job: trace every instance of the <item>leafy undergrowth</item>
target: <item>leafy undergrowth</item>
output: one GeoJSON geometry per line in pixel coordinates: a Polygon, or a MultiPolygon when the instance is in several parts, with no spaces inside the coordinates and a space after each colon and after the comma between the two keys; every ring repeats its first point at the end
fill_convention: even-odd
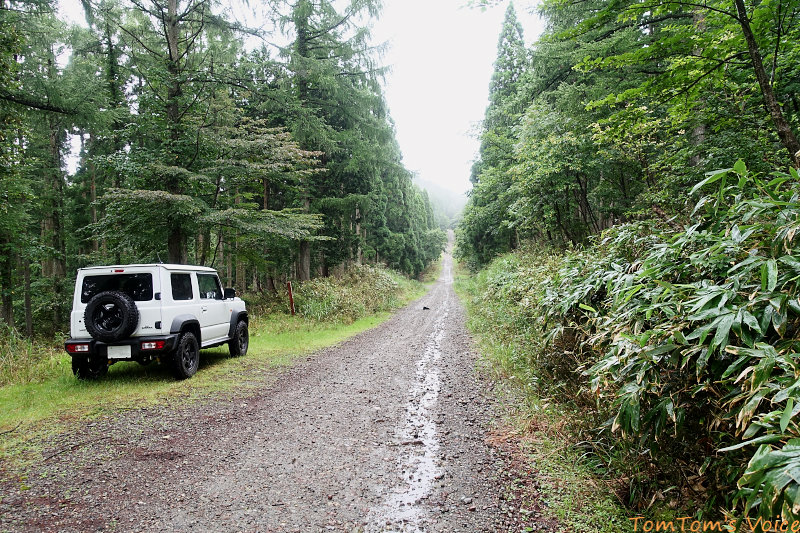
{"type": "Polygon", "coordinates": [[[488,323],[496,325],[494,357],[499,367],[537,395],[552,398],[569,411],[566,433],[586,464],[608,478],[632,511],[671,515],[677,508],[697,517],[757,516],[796,525],[800,510],[800,428],[795,419],[800,410],[800,290],[800,249],[794,236],[800,231],[797,171],[765,177],[751,174],[740,161],[733,169],[711,173],[694,191],[711,192],[699,200],[688,225],[636,223],[615,227],[587,249],[560,254],[542,251],[516,254],[499,259],[477,277],[470,292],[471,305],[488,323]]]}
{"type": "MultiPolygon", "coordinates": [[[[421,283],[384,271],[373,278],[381,281],[392,280],[392,285],[380,289],[392,294],[383,295],[380,305],[360,306],[358,317],[348,311],[320,316],[289,316],[286,311],[273,308],[271,313],[264,313],[265,307],[251,306],[250,345],[246,357],[230,358],[226,346],[202,351],[199,371],[192,379],[176,382],[167,366],[154,363],[146,366],[131,362],[119,362],[111,366],[107,376],[96,381],[79,381],[72,374],[70,357],[63,352],[63,337],[30,341],[8,332],[0,338],[0,429],[0,456],[20,455],[32,441],[30,435],[57,431],[64,423],[109,413],[120,409],[202,398],[223,394],[243,394],[272,376],[271,369],[290,364],[297,358],[339,342],[380,324],[390,316],[390,311],[420,297],[427,288],[421,283]]],[[[353,276],[326,282],[343,293],[361,294],[366,298],[380,287],[353,276]],[[361,284],[363,288],[350,289],[349,284],[361,284]],[[365,282],[371,289],[363,290],[365,282]]]]}
{"type": "MultiPolygon", "coordinates": [[[[294,282],[293,292],[296,314],[311,321],[348,323],[364,316],[383,311],[393,309],[423,293],[424,285],[385,268],[368,265],[352,265],[337,275],[324,278],[317,278],[301,283],[294,282]]],[[[274,293],[266,293],[254,295],[247,299],[249,306],[260,314],[288,313],[289,294],[286,287],[282,286],[274,293]]]]}

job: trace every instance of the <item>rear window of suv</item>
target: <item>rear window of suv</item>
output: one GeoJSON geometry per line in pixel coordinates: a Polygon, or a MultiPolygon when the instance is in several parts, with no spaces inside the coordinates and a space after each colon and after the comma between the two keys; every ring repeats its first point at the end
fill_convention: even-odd
{"type": "Polygon", "coordinates": [[[84,277],[81,292],[81,302],[86,303],[94,296],[100,292],[109,291],[120,291],[127,294],[135,301],[149,301],[153,299],[153,285],[151,273],[138,273],[132,274],[91,275],[84,277]]]}

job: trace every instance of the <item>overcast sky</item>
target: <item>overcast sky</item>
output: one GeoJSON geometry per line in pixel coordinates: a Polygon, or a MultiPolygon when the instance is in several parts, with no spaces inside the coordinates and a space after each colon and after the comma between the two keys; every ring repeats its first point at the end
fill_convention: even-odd
{"type": "MultiPolygon", "coordinates": [[[[486,11],[465,8],[466,0],[385,0],[383,15],[374,28],[375,41],[388,41],[390,46],[385,56],[385,63],[393,68],[386,79],[386,97],[397,128],[397,135],[407,168],[417,173],[421,179],[460,193],[470,189],[469,174],[479,146],[475,133],[488,103],[488,90],[497,50],[497,43],[508,1],[486,11]]],[[[516,0],[515,7],[523,29],[526,42],[530,44],[541,32],[539,18],[529,13],[532,2],[528,0],[516,0]]]]}
{"type": "MultiPolygon", "coordinates": [[[[479,147],[476,132],[488,102],[488,89],[497,49],[497,43],[508,0],[502,1],[495,8],[483,10],[464,7],[468,0],[384,0],[384,8],[381,18],[374,25],[373,37],[376,43],[388,42],[388,48],[382,61],[392,69],[386,77],[385,93],[396,128],[406,167],[426,182],[433,183],[457,193],[463,193],[470,188],[469,173],[479,147]]],[[[541,21],[529,11],[536,0],[516,0],[515,7],[524,31],[525,40],[529,45],[541,32],[541,21]]],[[[78,0],[59,0],[61,14],[69,20],[85,24],[78,0]]],[[[250,23],[254,19],[239,12],[240,18],[250,23]]],[[[235,5],[241,5],[241,0],[234,0],[235,5]]]]}

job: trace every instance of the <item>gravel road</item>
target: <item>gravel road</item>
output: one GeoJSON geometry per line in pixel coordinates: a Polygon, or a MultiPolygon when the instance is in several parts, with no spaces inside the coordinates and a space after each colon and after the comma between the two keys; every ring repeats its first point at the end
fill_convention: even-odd
{"type": "Polygon", "coordinates": [[[478,377],[461,306],[452,290],[451,257],[445,254],[441,277],[425,296],[394,315],[389,321],[340,345],[322,351],[266,380],[254,395],[127,411],[82,425],[78,431],[47,442],[43,461],[21,477],[7,470],[0,486],[0,531],[335,531],[501,531],[518,530],[507,522],[503,504],[504,454],[485,443],[494,418],[491,385],[478,377]]]}

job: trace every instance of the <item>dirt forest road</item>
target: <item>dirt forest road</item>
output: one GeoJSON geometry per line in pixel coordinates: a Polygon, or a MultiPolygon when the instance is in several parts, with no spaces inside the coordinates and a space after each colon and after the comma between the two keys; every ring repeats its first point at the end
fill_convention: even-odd
{"type": "Polygon", "coordinates": [[[259,532],[308,531],[509,531],[502,510],[502,454],[485,443],[493,416],[490,389],[475,374],[475,359],[465,327],[463,310],[452,290],[452,258],[445,254],[441,278],[423,298],[400,311],[383,325],[306,359],[267,382],[255,395],[176,406],[133,410],[89,423],[43,452],[45,456],[76,443],[88,443],[49,458],[29,472],[26,491],[6,482],[0,488],[0,531],[255,531],[259,532]]]}

